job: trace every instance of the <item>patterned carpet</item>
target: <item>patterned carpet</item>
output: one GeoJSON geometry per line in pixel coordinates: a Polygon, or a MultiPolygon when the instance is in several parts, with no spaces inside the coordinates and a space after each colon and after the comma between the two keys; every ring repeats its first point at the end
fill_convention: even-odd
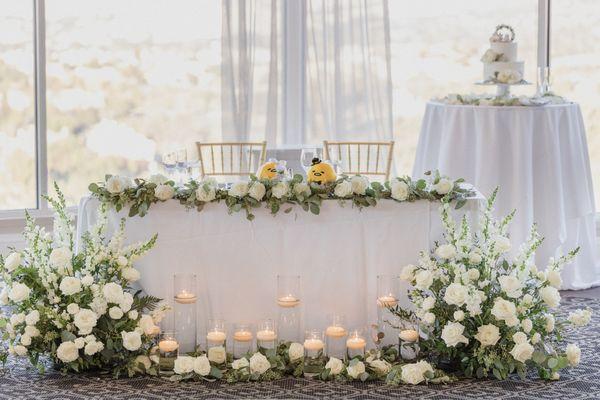
{"type": "Polygon", "coordinates": [[[429,385],[392,387],[379,383],[334,384],[304,379],[286,378],[275,382],[251,384],[188,383],[176,384],[157,378],[143,377],[117,380],[89,375],[62,375],[53,371],[40,376],[35,370],[28,368],[25,361],[10,364],[7,372],[0,377],[0,399],[67,399],[71,400],[92,399],[129,399],[133,400],[152,399],[231,399],[241,398],[262,399],[398,399],[406,398],[437,399],[508,399],[513,400],[568,399],[600,399],[600,324],[598,320],[600,312],[600,299],[567,298],[563,300],[562,312],[586,306],[594,310],[592,324],[573,333],[570,337],[582,347],[582,365],[564,373],[559,381],[547,382],[534,379],[522,381],[516,376],[506,381],[486,380],[465,380],[448,385],[429,385]]]}

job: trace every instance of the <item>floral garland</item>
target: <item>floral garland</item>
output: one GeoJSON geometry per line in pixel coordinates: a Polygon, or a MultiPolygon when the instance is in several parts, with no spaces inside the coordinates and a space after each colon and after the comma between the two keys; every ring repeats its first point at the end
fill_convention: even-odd
{"type": "Polygon", "coordinates": [[[230,214],[244,210],[249,221],[254,219],[253,209],[265,206],[274,215],[281,211],[290,213],[294,204],[300,206],[304,211],[319,215],[323,200],[338,200],[342,206],[348,202],[360,209],[375,206],[379,200],[390,199],[399,202],[422,200],[451,202],[456,201],[456,208],[462,207],[475,192],[461,185],[463,179],[451,180],[436,172],[427,174],[431,180],[420,179],[416,181],[407,176],[399,177],[385,183],[371,182],[364,176],[358,175],[351,177],[343,175],[334,182],[321,185],[306,182],[302,176],[297,174],[291,180],[279,179],[259,179],[252,174],[249,181],[234,182],[229,189],[220,188],[214,179],[199,181],[191,180],[184,185],[179,187],[172,181],[161,175],[154,175],[148,179],[137,178],[133,181],[127,177],[107,175],[104,182],[92,183],[89,187],[90,192],[103,203],[114,206],[117,212],[129,205],[129,216],[145,216],[153,204],[175,199],[188,208],[195,208],[200,212],[207,203],[224,202],[230,214]]]}
{"type": "Polygon", "coordinates": [[[485,94],[458,94],[452,93],[440,99],[434,99],[434,101],[450,105],[492,106],[538,106],[548,104],[564,104],[569,102],[565,98],[556,95],[552,93],[548,93],[540,97],[517,96],[500,96],[485,94]]]}

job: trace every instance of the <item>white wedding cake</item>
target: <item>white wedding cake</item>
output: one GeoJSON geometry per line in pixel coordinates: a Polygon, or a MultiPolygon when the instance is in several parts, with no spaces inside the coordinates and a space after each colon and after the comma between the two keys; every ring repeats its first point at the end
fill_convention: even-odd
{"type": "Polygon", "coordinates": [[[517,61],[517,44],[515,41],[515,34],[513,28],[507,25],[498,25],[490,39],[490,47],[481,58],[484,65],[484,82],[507,84],[511,84],[520,83],[523,79],[524,61],[517,61]]]}

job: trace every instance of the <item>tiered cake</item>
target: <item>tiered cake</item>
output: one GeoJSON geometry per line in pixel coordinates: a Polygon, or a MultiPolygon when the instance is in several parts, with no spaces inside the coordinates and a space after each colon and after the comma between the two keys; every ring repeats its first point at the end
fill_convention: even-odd
{"type": "Polygon", "coordinates": [[[498,25],[490,39],[490,48],[486,51],[481,60],[484,64],[484,82],[507,84],[513,84],[521,82],[523,78],[524,65],[524,61],[517,61],[517,43],[514,41],[515,35],[513,28],[507,25],[498,25]]]}

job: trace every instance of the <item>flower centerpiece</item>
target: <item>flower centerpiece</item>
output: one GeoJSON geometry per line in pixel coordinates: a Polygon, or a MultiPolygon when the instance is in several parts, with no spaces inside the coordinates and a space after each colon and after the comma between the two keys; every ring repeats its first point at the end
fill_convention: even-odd
{"type": "Polygon", "coordinates": [[[21,251],[14,251],[5,258],[0,257],[0,271],[4,285],[0,300],[10,311],[10,317],[0,319],[0,330],[8,340],[10,353],[25,357],[42,372],[46,369],[42,358],[47,357],[61,370],[78,372],[95,369],[110,371],[116,376],[125,373],[131,376],[137,372],[156,373],[149,356],[153,337],[160,331],[156,325],[166,309],[156,307],[161,299],[132,292],[129,285],[141,276],[132,263],[155,245],[156,235],[145,242],[124,247],[124,220],[111,240],[106,239],[107,219],[106,206],[101,207],[95,227],[84,235],[81,251],[77,254],[74,241],[74,224],[66,209],[63,195],[55,184],[58,199],[48,198],[56,213],[53,234],[46,232],[44,228],[36,226],[30,215],[26,213],[26,226],[24,234],[26,248],[21,251]],[[153,314],[143,314],[153,310],[153,314]]]}
{"type": "MultiPolygon", "coordinates": [[[[494,191],[482,213],[477,230],[473,231],[465,217],[459,225],[450,217],[448,203],[442,205],[441,215],[445,231],[445,243],[438,243],[431,254],[422,253],[418,265],[405,266],[400,277],[413,286],[409,296],[428,336],[420,341],[421,347],[439,367],[446,366],[469,377],[484,377],[491,374],[500,380],[515,372],[524,378],[529,367],[535,369],[542,379],[558,379],[560,369],[579,364],[580,351],[576,344],[571,343],[564,347],[562,329],[567,322],[578,327],[590,321],[589,310],[580,310],[570,315],[567,321],[561,321],[555,312],[560,303],[561,269],[576,256],[578,248],[557,259],[551,259],[545,271],[539,270],[529,261],[542,241],[534,227],[529,238],[512,260],[507,255],[512,245],[506,232],[514,212],[501,220],[492,219],[491,212],[497,191],[494,191]]],[[[396,307],[392,311],[403,317],[412,313],[396,307]]]]}

